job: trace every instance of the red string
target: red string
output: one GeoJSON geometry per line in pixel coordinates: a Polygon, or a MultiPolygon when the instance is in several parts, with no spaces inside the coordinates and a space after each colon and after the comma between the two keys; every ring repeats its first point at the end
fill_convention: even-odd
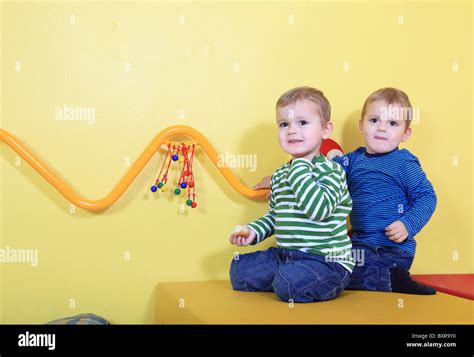
{"type": "MultiPolygon", "coordinates": [[[[168,165],[166,171],[167,172],[163,175],[163,179],[162,179],[164,183],[167,183],[168,175],[169,171],[169,167],[170,167],[172,160],[172,156],[174,155],[170,155],[169,162],[168,160],[168,165]]],[[[176,147],[177,146],[173,145],[173,150],[172,154],[176,153],[175,152],[176,147]]]]}
{"type": "Polygon", "coordinates": [[[182,182],[186,183],[186,188],[187,198],[192,200],[194,203],[196,196],[196,183],[194,179],[193,163],[194,159],[195,151],[195,144],[192,144],[192,150],[190,153],[191,145],[187,145],[183,143],[179,146],[173,145],[172,150],[170,143],[167,145],[168,149],[164,161],[157,179],[155,185],[157,184],[165,166],[167,165],[166,170],[162,178],[163,183],[167,183],[169,170],[172,161],[172,156],[177,155],[181,152],[184,160],[183,166],[178,183],[179,188],[182,182]],[[190,183],[192,183],[192,187],[190,187],[190,183]],[[185,174],[187,171],[187,175],[185,174]]]}
{"type": "Polygon", "coordinates": [[[186,166],[188,154],[188,149],[184,143],[182,144],[183,146],[182,151],[184,162],[183,167],[181,172],[180,177],[178,184],[179,186],[182,182],[186,182],[185,176],[186,166]]]}
{"type": "Polygon", "coordinates": [[[155,186],[158,182],[164,167],[167,158],[170,153],[170,142],[167,146],[168,148],[165,158],[164,162],[163,163],[159,174],[158,177],[155,182],[155,186]]]}
{"type": "Polygon", "coordinates": [[[190,164],[190,175],[191,181],[189,181],[193,183],[192,191],[193,193],[193,201],[195,201],[195,196],[196,196],[195,192],[196,184],[194,179],[193,164],[194,157],[195,145],[193,144],[191,155],[190,164]]]}

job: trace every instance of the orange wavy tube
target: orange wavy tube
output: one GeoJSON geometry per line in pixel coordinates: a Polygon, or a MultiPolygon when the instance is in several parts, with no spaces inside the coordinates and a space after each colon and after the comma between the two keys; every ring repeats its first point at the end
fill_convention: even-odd
{"type": "Polygon", "coordinates": [[[184,135],[193,139],[206,154],[212,162],[222,174],[229,184],[239,193],[249,198],[257,198],[265,196],[269,190],[254,190],[242,184],[235,176],[229,168],[218,166],[218,154],[206,138],[200,132],[193,128],[181,125],[177,125],[166,128],[159,133],[155,137],[116,186],[108,195],[101,199],[97,200],[90,200],[79,196],[64,182],[59,178],[43,163],[28,150],[27,147],[7,131],[0,129],[0,138],[21,157],[48,182],[67,199],[72,203],[77,206],[92,212],[98,212],[104,210],[117,201],[132,183],[155,153],[159,150],[164,141],[176,135],[184,135]]]}

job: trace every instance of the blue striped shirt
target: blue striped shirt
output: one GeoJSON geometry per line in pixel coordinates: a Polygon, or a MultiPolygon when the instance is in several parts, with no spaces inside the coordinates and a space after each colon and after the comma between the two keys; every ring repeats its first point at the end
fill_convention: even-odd
{"type": "Polygon", "coordinates": [[[368,154],[363,146],[356,150],[334,160],[342,166],[346,172],[349,191],[354,204],[350,217],[353,232],[352,241],[385,246],[396,246],[414,256],[416,248],[415,236],[429,220],[435,210],[437,198],[432,185],[423,171],[417,158],[406,149],[399,150],[398,148],[388,153],[380,154],[368,154]],[[408,232],[408,238],[402,243],[391,242],[385,234],[385,228],[398,219],[404,224],[408,232]]]}

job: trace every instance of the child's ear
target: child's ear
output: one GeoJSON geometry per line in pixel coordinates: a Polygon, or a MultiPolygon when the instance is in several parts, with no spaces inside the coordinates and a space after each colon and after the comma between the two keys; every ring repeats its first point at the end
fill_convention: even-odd
{"type": "Polygon", "coordinates": [[[410,127],[406,129],[404,133],[402,138],[402,142],[403,142],[407,141],[410,137],[412,132],[412,130],[410,127]]]}
{"type": "Polygon", "coordinates": [[[359,132],[362,133],[363,131],[363,121],[361,118],[359,121],[359,132]]]}
{"type": "Polygon", "coordinates": [[[330,121],[328,121],[323,128],[323,136],[322,134],[323,139],[328,139],[330,136],[332,132],[333,128],[333,123],[330,121]]]}

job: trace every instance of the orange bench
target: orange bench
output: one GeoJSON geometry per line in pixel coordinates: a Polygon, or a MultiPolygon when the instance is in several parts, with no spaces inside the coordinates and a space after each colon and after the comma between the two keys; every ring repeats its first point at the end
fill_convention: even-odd
{"type": "Polygon", "coordinates": [[[436,289],[440,292],[472,300],[474,300],[474,274],[425,274],[421,275],[412,275],[413,279],[423,284],[434,287],[436,289]]]}

